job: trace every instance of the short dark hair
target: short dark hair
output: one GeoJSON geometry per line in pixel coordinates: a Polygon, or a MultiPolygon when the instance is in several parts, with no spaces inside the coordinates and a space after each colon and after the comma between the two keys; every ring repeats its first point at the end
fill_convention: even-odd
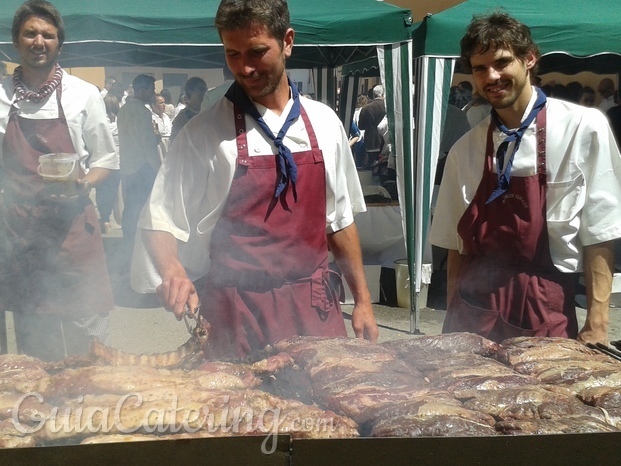
{"type": "Polygon", "coordinates": [[[20,30],[23,24],[32,16],[44,18],[56,27],[59,44],[59,48],[64,44],[65,36],[64,22],[59,12],[54,5],[44,0],[28,0],[18,8],[14,16],[12,26],[12,39],[14,44],[18,43],[20,30]]]}
{"type": "MultiPolygon", "coordinates": [[[[487,15],[474,15],[472,20],[467,29],[466,33],[460,42],[461,50],[460,63],[467,72],[472,72],[470,59],[473,54],[484,53],[491,49],[495,51],[500,48],[510,50],[518,59],[524,60],[531,51],[539,61],[540,55],[539,49],[532,39],[530,29],[503,11],[496,11],[487,15]]],[[[531,70],[531,74],[536,74],[536,66],[531,70]]]]}
{"type": "Polygon", "coordinates": [[[189,95],[194,93],[195,91],[201,87],[204,87],[205,90],[207,90],[207,84],[202,78],[198,77],[190,77],[186,82],[184,86],[184,90],[185,94],[189,97],[189,95]]]}
{"type": "Polygon", "coordinates": [[[290,14],[286,0],[222,0],[217,11],[215,19],[215,25],[221,36],[222,30],[235,30],[242,29],[253,23],[264,25],[270,34],[277,40],[283,41],[287,30],[290,28],[290,14]]]}
{"type": "Polygon", "coordinates": [[[151,76],[143,74],[139,74],[139,75],[135,77],[132,83],[132,88],[133,86],[134,91],[149,89],[155,82],[155,78],[151,76]]]}

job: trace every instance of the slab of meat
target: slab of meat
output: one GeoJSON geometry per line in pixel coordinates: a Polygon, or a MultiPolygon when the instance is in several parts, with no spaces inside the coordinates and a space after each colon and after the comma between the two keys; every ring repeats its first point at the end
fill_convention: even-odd
{"type": "Polygon", "coordinates": [[[575,394],[581,393],[584,390],[589,388],[602,387],[616,388],[621,387],[621,371],[607,375],[592,375],[586,380],[566,385],[565,386],[575,394]]]}
{"type": "Polygon", "coordinates": [[[332,396],[324,403],[327,408],[351,418],[359,423],[365,419],[364,412],[370,407],[381,403],[405,401],[417,396],[422,396],[429,393],[429,388],[413,388],[409,389],[402,387],[394,388],[388,388],[380,386],[356,386],[342,391],[332,396]]]}
{"type": "Polygon", "coordinates": [[[0,355],[0,392],[26,393],[33,392],[40,392],[46,389],[49,382],[50,378],[44,367],[45,363],[39,359],[24,355],[8,354],[0,355]]]}
{"type": "Polygon", "coordinates": [[[12,421],[7,419],[0,422],[0,448],[23,448],[36,446],[36,439],[31,435],[22,433],[16,429],[12,421]]]}
{"type": "Polygon", "coordinates": [[[79,369],[68,369],[51,377],[49,386],[45,393],[46,398],[53,399],[72,397],[89,394],[124,394],[134,392],[141,392],[156,388],[175,388],[179,390],[232,389],[230,388],[242,389],[256,386],[260,384],[261,380],[257,378],[240,377],[234,374],[225,372],[193,371],[158,369],[147,366],[92,366],[79,369]]]}
{"type": "Polygon", "coordinates": [[[49,416],[54,406],[48,404],[37,392],[26,394],[0,393],[0,420],[9,419],[14,415],[20,422],[27,423],[36,423],[38,419],[49,416]]]}
{"type": "Polygon", "coordinates": [[[413,348],[410,352],[400,354],[399,358],[409,365],[425,374],[436,372],[440,370],[453,368],[485,366],[490,364],[490,361],[495,361],[490,358],[470,353],[457,353],[451,354],[449,358],[446,353],[438,350],[430,350],[413,348]]]}
{"type": "MultiPolygon", "coordinates": [[[[514,370],[494,360],[488,358],[485,362],[478,364],[441,367],[437,371],[427,373],[427,378],[433,386],[441,387],[445,384],[450,384],[461,378],[479,376],[493,378],[493,377],[519,375],[514,370]]],[[[466,359],[461,361],[465,363],[469,361],[466,359]]]]}
{"type": "MultiPolygon", "coordinates": [[[[440,399],[435,399],[431,396],[419,397],[403,402],[384,403],[382,408],[373,412],[374,416],[367,420],[364,429],[371,432],[379,425],[385,426],[390,425],[393,419],[427,418],[439,416],[452,417],[456,417],[477,423],[493,427],[496,421],[492,416],[478,411],[468,409],[456,404],[451,401],[444,401],[440,399]]],[[[366,415],[372,414],[367,410],[366,415]]]]}
{"type": "Polygon", "coordinates": [[[447,393],[430,393],[430,394],[413,397],[405,401],[390,401],[373,405],[366,408],[359,417],[359,423],[364,424],[374,423],[383,418],[404,414],[406,414],[412,411],[411,406],[419,406],[426,403],[431,403],[454,406],[455,407],[462,407],[462,403],[451,395],[447,393]]]}
{"type": "Polygon", "coordinates": [[[529,361],[546,360],[570,359],[577,360],[598,360],[602,361],[611,359],[600,353],[590,349],[576,340],[556,337],[516,337],[503,341],[497,355],[498,360],[508,365],[512,366],[529,361]]]}
{"type": "Polygon", "coordinates": [[[496,429],[503,434],[514,435],[537,434],[587,433],[608,432],[619,432],[619,429],[611,425],[586,415],[580,416],[571,416],[563,418],[548,419],[528,420],[501,421],[496,424],[496,429]]]}
{"type": "Polygon", "coordinates": [[[585,389],[578,393],[578,398],[588,405],[609,409],[621,409],[621,387],[593,387],[585,389]]]}
{"type": "Polygon", "coordinates": [[[283,352],[291,356],[300,367],[305,370],[319,363],[330,360],[349,358],[373,358],[385,360],[393,359],[397,356],[394,352],[380,345],[372,344],[366,340],[355,338],[337,338],[315,337],[304,337],[298,336],[280,341],[266,351],[274,353],[283,352]]]}
{"type": "Polygon", "coordinates": [[[621,365],[609,358],[606,360],[593,360],[589,359],[577,360],[573,359],[541,360],[536,360],[519,363],[512,367],[514,370],[520,373],[533,376],[545,384],[566,384],[585,380],[593,376],[604,377],[616,372],[621,371],[621,365]]]}
{"type": "Polygon", "coordinates": [[[499,420],[515,420],[549,418],[578,414],[587,414],[586,406],[575,397],[548,390],[541,386],[524,386],[495,390],[486,390],[477,392],[473,398],[464,402],[464,407],[490,414],[499,420]]]}
{"type": "Polygon", "coordinates": [[[479,390],[496,390],[514,387],[520,387],[538,384],[537,379],[515,373],[516,374],[505,375],[473,376],[444,379],[431,384],[431,390],[442,391],[446,391],[452,394],[459,399],[465,399],[472,398],[479,390]]]}
{"type": "Polygon", "coordinates": [[[398,354],[410,353],[414,348],[423,349],[435,349],[449,353],[471,353],[486,356],[492,356],[498,351],[499,347],[497,343],[475,334],[462,332],[429,336],[422,336],[409,339],[396,340],[383,343],[382,346],[395,350],[398,354]]]}
{"type": "Polygon", "coordinates": [[[494,428],[485,423],[481,423],[455,416],[444,415],[432,416],[428,417],[412,415],[401,415],[390,419],[386,419],[379,422],[374,426],[370,436],[377,437],[445,437],[464,436],[468,437],[481,436],[492,436],[497,434],[494,428]]]}

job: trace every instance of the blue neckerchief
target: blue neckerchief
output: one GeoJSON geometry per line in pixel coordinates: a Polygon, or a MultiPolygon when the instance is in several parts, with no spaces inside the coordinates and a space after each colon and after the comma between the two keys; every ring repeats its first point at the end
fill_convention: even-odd
{"type": "Polygon", "coordinates": [[[225,95],[232,103],[240,108],[257,122],[263,131],[274,143],[278,151],[279,177],[274,197],[278,198],[283,191],[291,181],[293,188],[294,199],[297,200],[297,195],[295,189],[295,185],[297,178],[297,168],[291,152],[283,143],[283,139],[290,126],[300,115],[300,106],[299,93],[295,85],[290,81],[288,82],[292,92],[293,104],[284,124],[276,136],[272,132],[252,102],[248,97],[240,86],[235,81],[231,86],[225,95]]]}
{"type": "Polygon", "coordinates": [[[496,153],[497,163],[498,185],[486,202],[488,204],[501,195],[509,189],[510,175],[514,157],[519,148],[523,135],[536,117],[538,113],[545,105],[547,100],[545,94],[537,87],[537,98],[531,112],[521,125],[517,130],[510,130],[501,122],[495,109],[492,109],[491,116],[493,124],[507,136],[505,140],[500,145],[496,153]],[[515,145],[503,174],[502,170],[508,146],[508,145],[515,140],[515,145]]]}

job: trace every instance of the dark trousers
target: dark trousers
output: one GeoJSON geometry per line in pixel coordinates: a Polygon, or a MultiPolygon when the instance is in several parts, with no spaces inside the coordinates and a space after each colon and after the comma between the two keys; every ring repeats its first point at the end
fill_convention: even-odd
{"type": "Polygon", "coordinates": [[[128,262],[130,262],[137,228],[138,220],[142,209],[149,197],[154,183],[157,172],[151,165],[145,164],[134,174],[122,176],[122,190],[124,206],[122,221],[123,240],[126,257],[128,262]]]}
{"type": "Polygon", "coordinates": [[[99,212],[101,221],[104,222],[109,222],[116,198],[121,177],[119,170],[113,170],[104,181],[98,184],[95,191],[97,208],[99,212]]]}

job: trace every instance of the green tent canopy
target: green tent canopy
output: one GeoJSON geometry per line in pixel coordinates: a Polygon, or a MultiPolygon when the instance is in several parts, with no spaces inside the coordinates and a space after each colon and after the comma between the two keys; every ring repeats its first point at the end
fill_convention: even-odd
{"type": "MultiPolygon", "coordinates": [[[[58,0],[53,2],[64,17],[66,32],[66,39],[60,61],[64,67],[115,66],[145,66],[177,68],[216,68],[224,65],[221,41],[213,23],[219,0],[185,0],[174,2],[159,0],[58,0]]],[[[336,67],[348,62],[367,58],[376,46],[409,41],[410,11],[372,0],[349,0],[339,3],[337,8],[331,0],[290,0],[289,4],[293,27],[296,32],[294,53],[288,66],[292,68],[336,67]]],[[[4,0],[0,20],[0,53],[10,62],[18,58],[12,47],[11,32],[12,16],[23,0],[4,0]]]]}

